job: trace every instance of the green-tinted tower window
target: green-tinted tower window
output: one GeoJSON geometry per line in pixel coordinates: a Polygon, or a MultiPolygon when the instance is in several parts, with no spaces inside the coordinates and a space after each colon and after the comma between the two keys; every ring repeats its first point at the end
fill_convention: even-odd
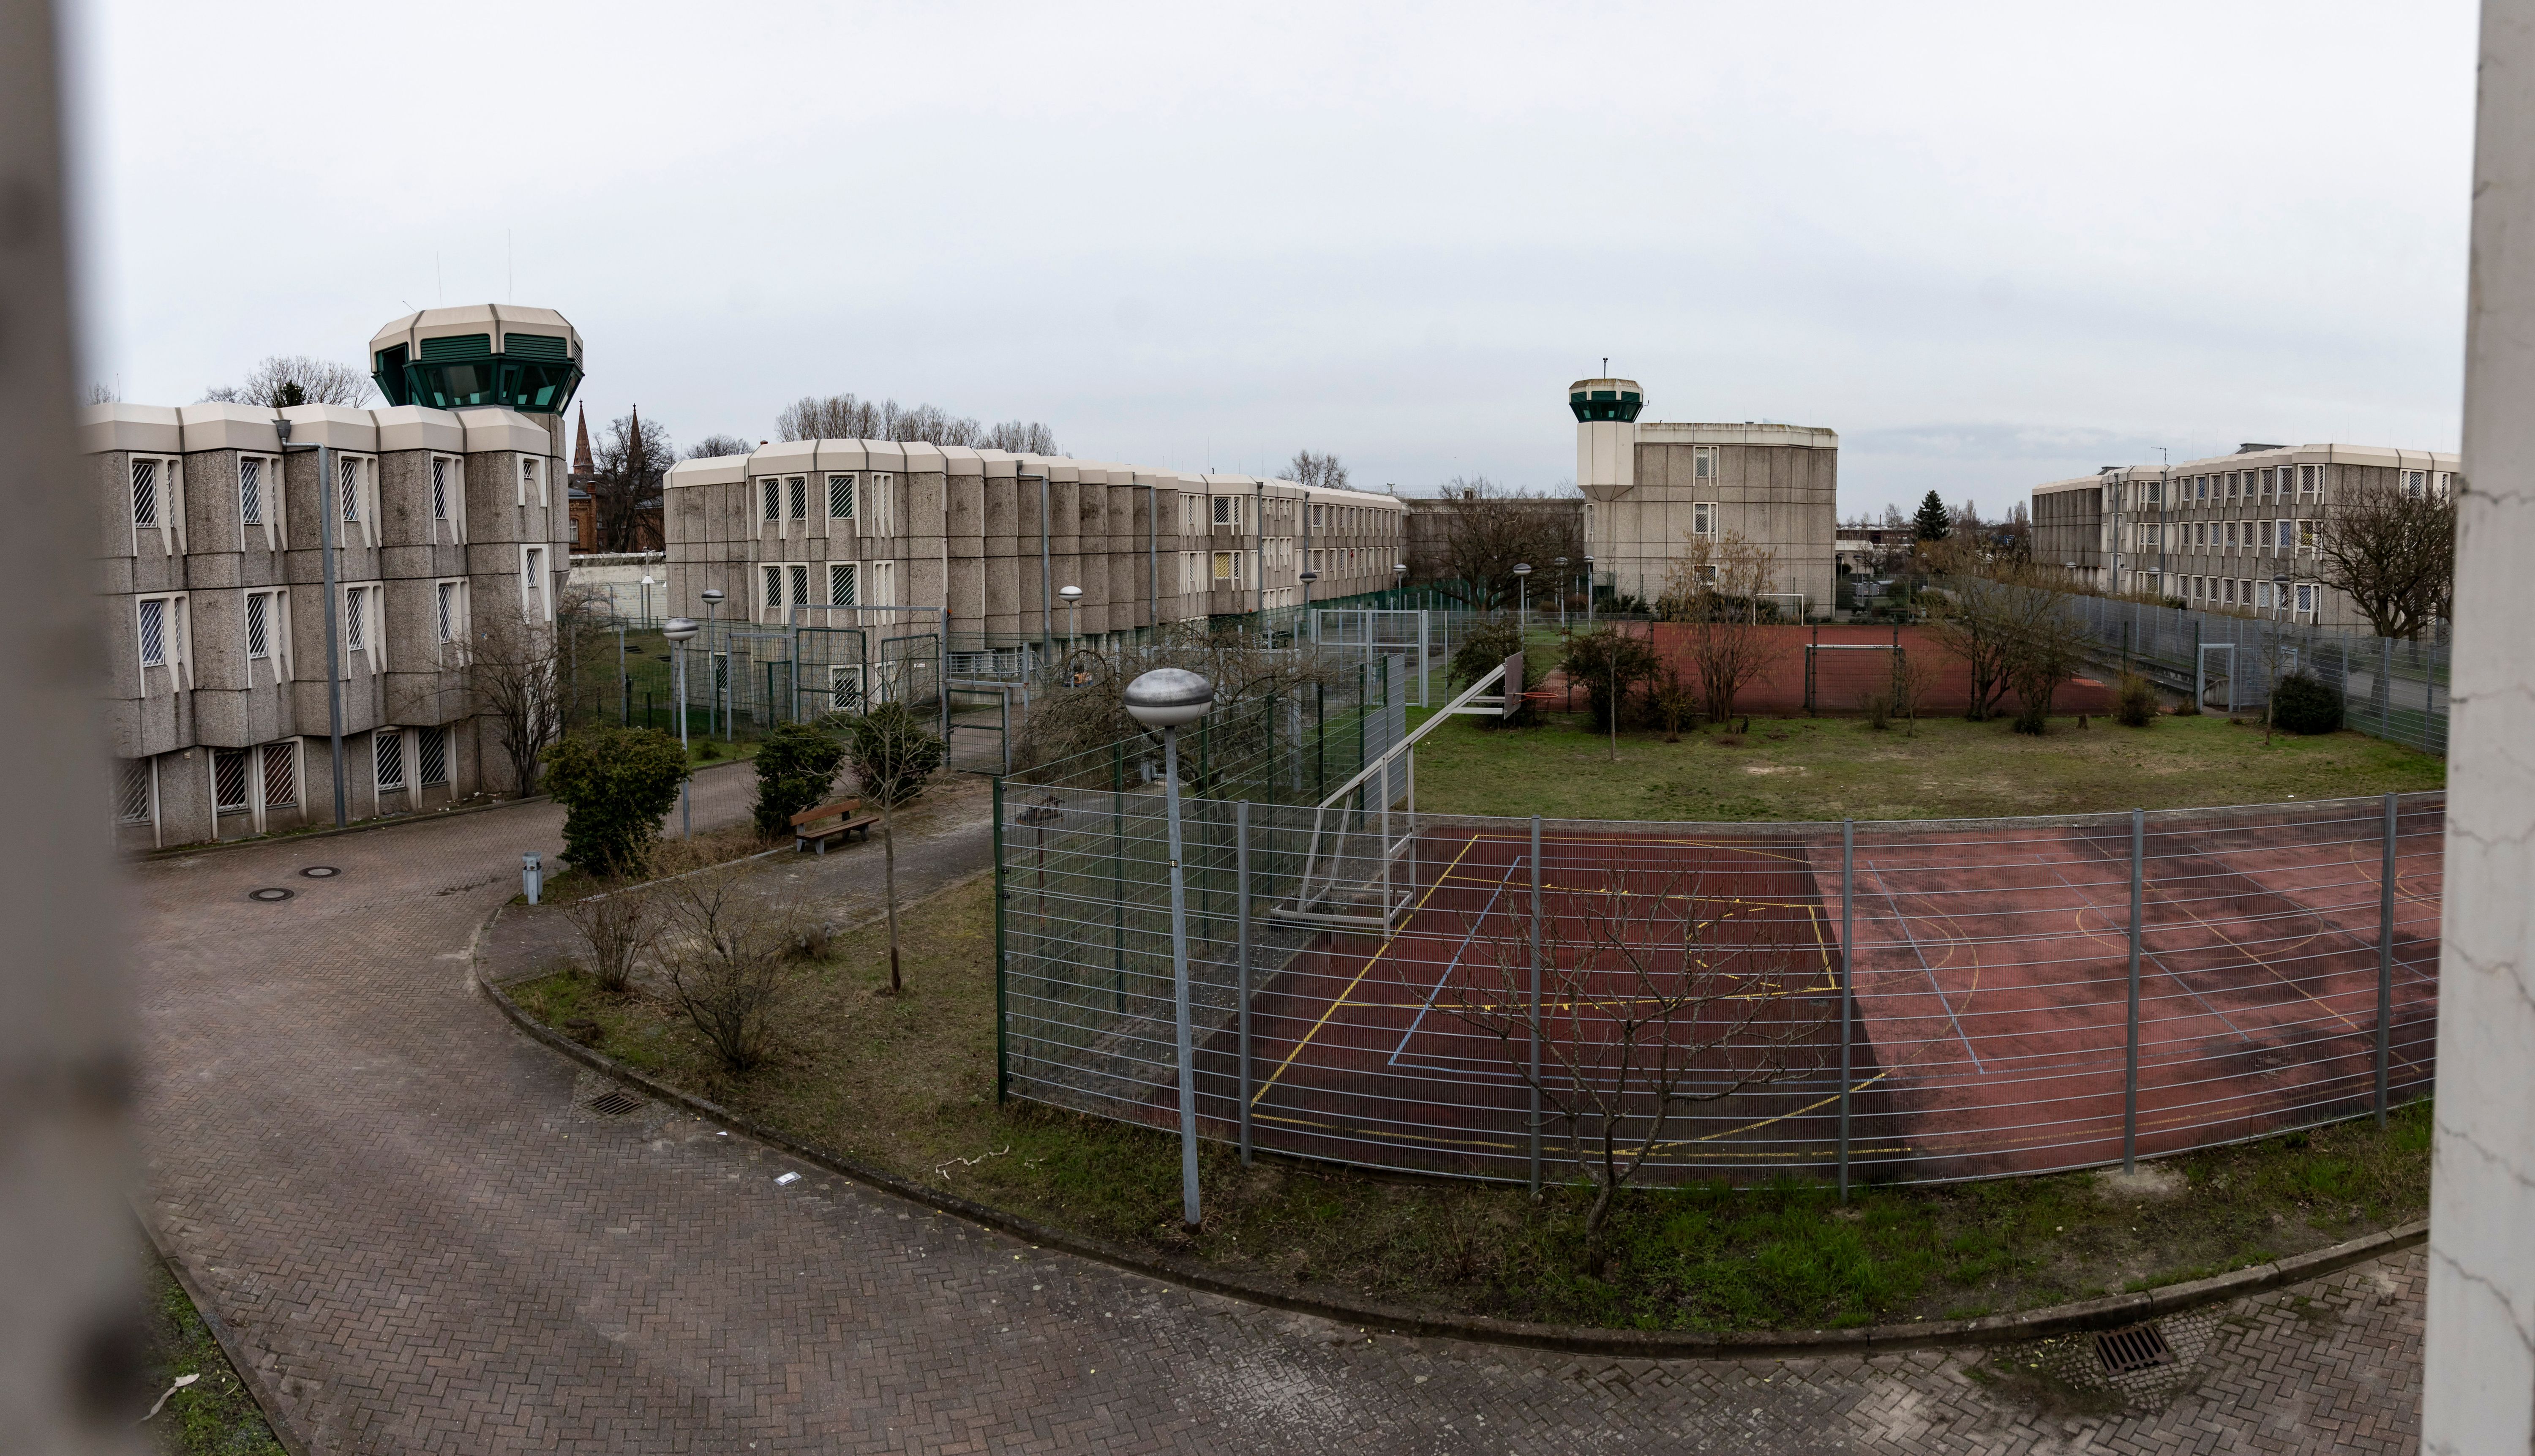
{"type": "Polygon", "coordinates": [[[1578,421],[1635,421],[1642,407],[1642,397],[1638,391],[1595,389],[1571,391],[1571,411],[1578,421]]]}
{"type": "Polygon", "coordinates": [[[559,337],[514,332],[506,336],[504,352],[495,353],[488,334],[438,337],[421,341],[416,358],[402,345],[376,352],[373,376],[391,405],[416,405],[445,410],[498,405],[526,413],[560,413],[569,404],[583,375],[579,362],[572,358],[567,341],[559,337]]]}

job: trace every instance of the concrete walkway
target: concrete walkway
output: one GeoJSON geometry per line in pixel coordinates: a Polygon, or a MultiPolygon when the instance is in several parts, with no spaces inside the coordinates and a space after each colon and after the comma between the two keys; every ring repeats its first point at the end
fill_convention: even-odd
{"type": "MultiPolygon", "coordinates": [[[[134,871],[137,980],[147,1072],[139,1118],[152,1219],[318,1451],[1531,1452],[2411,1451],[2416,1444],[2422,1284],[2417,1251],[2167,1325],[2181,1361],[2132,1392],[2143,1409],[2125,1413],[1970,1369],[1982,1352],[1806,1361],[1627,1361],[1387,1337],[1203,1295],[1019,1244],[817,1172],[778,1186],[787,1160],[659,1108],[613,1120],[586,1112],[591,1079],[511,1029],[470,985],[467,951],[478,924],[516,889],[522,850],[558,851],[559,810],[528,805],[461,818],[155,861],[134,871]],[[260,886],[297,892],[276,905],[247,899],[260,886]]],[[[899,864],[909,894],[979,862],[985,828],[964,812],[909,826],[899,864]]],[[[739,818],[752,776],[733,770],[701,781],[699,826],[739,818]]],[[[878,847],[850,851],[878,893],[878,847]]],[[[2024,1363],[2077,1359],[2057,1347],[2026,1353],[2024,1363]]]]}

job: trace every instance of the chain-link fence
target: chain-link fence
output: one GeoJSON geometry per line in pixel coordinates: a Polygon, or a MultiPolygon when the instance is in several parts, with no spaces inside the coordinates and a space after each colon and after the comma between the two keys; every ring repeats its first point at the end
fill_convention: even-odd
{"type": "MultiPolygon", "coordinates": [[[[1648,1182],[1790,1175],[1918,1181],[2072,1168],[2196,1148],[2360,1114],[2429,1094],[2434,1039],[2442,795],[2113,815],[1925,823],[1671,824],[1416,817],[1400,788],[1362,794],[1339,823],[1291,792],[1293,756],[1252,726],[1241,772],[1185,751],[1180,814],[1200,1128],[1217,1140],[1370,1167],[1507,1179],[1574,1177],[1578,1156],[1644,1158],[1648,1182]],[[1328,913],[1331,883],[1402,905],[1388,932],[1328,913]],[[1365,817],[1386,808],[1402,833],[1364,835],[1365,817]],[[1378,854],[1347,854],[1348,826],[1378,854]]],[[[997,819],[999,1010],[1002,1083],[1011,1094],[1131,1122],[1176,1124],[1177,1082],[1167,810],[1155,748],[1117,747],[1105,780],[1004,786],[997,819]]]]}

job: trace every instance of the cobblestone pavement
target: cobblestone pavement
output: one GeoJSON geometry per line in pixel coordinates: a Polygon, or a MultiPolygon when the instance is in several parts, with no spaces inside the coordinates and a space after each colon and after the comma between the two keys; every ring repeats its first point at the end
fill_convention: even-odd
{"type": "MultiPolygon", "coordinates": [[[[156,861],[134,874],[139,995],[148,1070],[140,1117],[151,1216],[319,1451],[1524,1452],[2405,1452],[2415,1449],[2424,1275],[2417,1250],[2166,1325],[2178,1362],[2106,1388],[2081,1345],[1782,1361],[1625,1361],[1385,1336],[1203,1295],[1024,1245],[852,1185],[655,1106],[612,1119],[586,1110],[594,1080],[510,1029],[467,980],[469,938],[494,905],[515,890],[521,850],[557,850],[554,811],[527,805],[440,822],[156,861]],[[279,904],[247,899],[260,886],[295,890],[279,904]]],[[[937,826],[941,842],[901,858],[929,880],[975,861],[976,829],[937,826]]],[[[735,818],[745,773],[708,777],[698,823],[735,818]]]]}

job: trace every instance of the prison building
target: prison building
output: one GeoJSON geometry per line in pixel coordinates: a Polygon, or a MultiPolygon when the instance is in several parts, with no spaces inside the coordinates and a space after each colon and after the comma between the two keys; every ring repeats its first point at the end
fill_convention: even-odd
{"type": "Polygon", "coordinates": [[[2449,453],[2329,443],[2296,446],[2246,444],[2233,454],[2157,467],[2106,467],[2095,474],[2032,486],[2033,551],[2035,561],[2061,566],[2085,586],[2114,595],[2141,595],[2182,601],[2192,608],[2257,615],[2332,628],[2365,628],[2370,625],[2345,594],[2319,580],[2318,550],[2320,523],[2343,493],[2375,484],[2442,496],[2452,489],[2459,458],[2449,453]]]}
{"type": "Polygon", "coordinates": [[[1355,597],[1391,588],[1403,542],[1403,503],[1389,494],[1302,486],[1290,481],[906,442],[823,440],[767,444],[748,455],[679,461],[666,475],[664,520],[669,611],[705,618],[705,589],[725,593],[718,614],[771,625],[799,619],[802,606],[914,607],[945,611],[956,649],[988,650],[1070,636],[1116,644],[1138,629],[1355,597]],[[1069,609],[1065,587],[1082,594],[1069,609]]]}
{"type": "Polygon", "coordinates": [[[393,324],[374,345],[392,403],[387,408],[101,405],[85,410],[81,433],[98,518],[97,551],[110,683],[104,723],[114,765],[111,813],[124,846],[142,849],[232,838],[333,820],[323,542],[331,533],[336,548],[335,637],[341,687],[345,808],[350,818],[436,808],[514,784],[496,732],[474,712],[467,663],[500,620],[546,631],[566,573],[570,526],[553,422],[515,407],[559,401],[554,379],[577,380],[582,345],[568,324],[548,310],[430,310],[393,324]],[[411,402],[416,398],[470,401],[456,410],[411,402]]]}
{"type": "Polygon", "coordinates": [[[1831,429],[1771,423],[1663,423],[1639,419],[1645,399],[1637,380],[1597,377],[1570,385],[1569,404],[1577,427],[1577,481],[1585,499],[1585,538],[1599,589],[1652,602],[1663,596],[1675,565],[1701,537],[1722,545],[1729,536],[1770,555],[1768,592],[1778,598],[1781,610],[1796,619],[1824,616],[1833,609],[1838,439],[1831,429]]]}

